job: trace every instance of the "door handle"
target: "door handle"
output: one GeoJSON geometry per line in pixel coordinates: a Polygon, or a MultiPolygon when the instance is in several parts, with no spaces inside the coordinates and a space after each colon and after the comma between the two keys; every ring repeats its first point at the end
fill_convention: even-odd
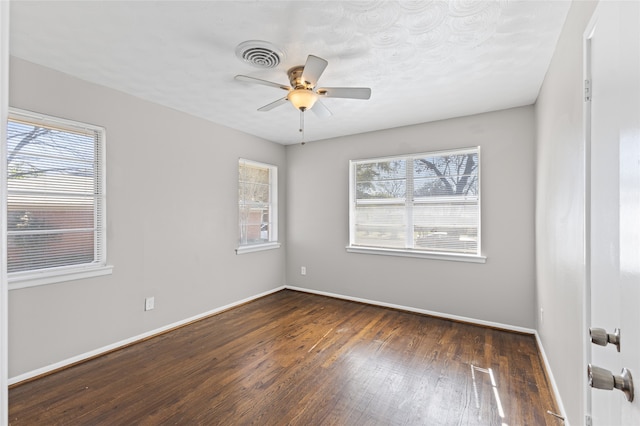
{"type": "Polygon", "coordinates": [[[620,352],[620,329],[616,328],[613,334],[607,333],[605,329],[599,328],[590,328],[589,330],[592,343],[602,346],[606,346],[610,343],[616,346],[618,352],[620,352]]]}
{"type": "Polygon", "coordinates": [[[589,385],[593,388],[607,390],[611,390],[615,388],[621,390],[625,395],[628,401],[632,402],[634,398],[634,390],[632,378],[630,371],[626,368],[623,368],[621,374],[618,376],[614,376],[612,372],[603,368],[588,364],[588,373],[589,385]]]}

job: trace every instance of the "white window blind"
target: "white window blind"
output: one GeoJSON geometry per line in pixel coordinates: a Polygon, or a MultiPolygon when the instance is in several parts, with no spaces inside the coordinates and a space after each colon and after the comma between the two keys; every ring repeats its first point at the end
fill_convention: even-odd
{"type": "Polygon", "coordinates": [[[277,230],[277,167],[272,165],[257,162],[244,159],[239,159],[239,248],[250,246],[262,246],[277,242],[278,237],[277,230]]]}
{"type": "Polygon", "coordinates": [[[351,161],[350,210],[350,246],[448,254],[456,254],[480,256],[480,193],[479,170],[480,166],[479,147],[445,152],[424,153],[396,157],[351,161]]]}
{"type": "Polygon", "coordinates": [[[12,111],[7,127],[8,217],[8,253],[7,265],[10,276],[33,272],[58,272],[62,269],[102,266],[106,265],[104,170],[104,129],[97,127],[41,115],[12,111]]]}

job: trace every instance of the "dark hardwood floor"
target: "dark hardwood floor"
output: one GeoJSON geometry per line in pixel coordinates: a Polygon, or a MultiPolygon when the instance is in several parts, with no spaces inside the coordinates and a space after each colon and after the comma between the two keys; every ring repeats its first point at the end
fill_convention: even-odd
{"type": "Polygon", "coordinates": [[[36,380],[13,387],[9,395],[9,419],[11,425],[245,425],[541,425],[558,425],[563,423],[546,412],[558,412],[533,336],[508,332],[299,292],[284,290],[192,324],[36,380]]]}

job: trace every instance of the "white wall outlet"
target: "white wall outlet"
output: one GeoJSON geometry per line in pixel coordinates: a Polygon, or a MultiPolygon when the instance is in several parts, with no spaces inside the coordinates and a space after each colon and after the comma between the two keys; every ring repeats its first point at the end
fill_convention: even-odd
{"type": "Polygon", "coordinates": [[[153,310],[155,306],[155,298],[153,297],[146,297],[145,300],[145,311],[153,310]]]}
{"type": "Polygon", "coordinates": [[[306,268],[307,267],[303,266],[301,268],[301,275],[306,275],[306,268]]]}
{"type": "Polygon", "coordinates": [[[544,322],[544,309],[542,308],[540,308],[540,324],[543,324],[544,322]]]}

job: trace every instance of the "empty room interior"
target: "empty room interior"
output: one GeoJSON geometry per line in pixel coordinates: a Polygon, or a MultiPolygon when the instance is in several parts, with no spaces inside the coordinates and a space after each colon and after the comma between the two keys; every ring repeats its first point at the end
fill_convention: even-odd
{"type": "MultiPolygon", "coordinates": [[[[640,421],[640,406],[612,363],[611,391],[601,391],[591,373],[598,353],[640,359],[640,340],[593,349],[589,340],[595,259],[607,250],[592,249],[590,224],[600,220],[589,182],[600,182],[590,167],[588,59],[592,25],[596,47],[601,33],[594,23],[602,2],[592,1],[29,1],[2,2],[4,153],[5,160],[3,262],[4,420],[11,424],[325,424],[534,425],[588,424],[629,424],[640,421]]],[[[638,1],[620,5],[620,37],[640,19],[638,1]]],[[[638,264],[636,246],[620,236],[619,265],[638,264]]],[[[639,302],[636,266],[617,275],[631,277],[625,298],[639,302]]],[[[626,61],[640,62],[637,25],[629,38],[626,61]]],[[[624,96],[640,98],[636,76],[624,96]]],[[[627,136],[640,146],[638,126],[627,136]]],[[[620,335],[603,333],[605,346],[620,335]]],[[[619,222],[624,223],[627,211],[621,203],[619,222]]],[[[618,154],[621,169],[630,156],[618,154]]],[[[602,322],[609,333],[619,324],[602,322]]],[[[628,324],[621,337],[632,336],[628,324]]]]}

